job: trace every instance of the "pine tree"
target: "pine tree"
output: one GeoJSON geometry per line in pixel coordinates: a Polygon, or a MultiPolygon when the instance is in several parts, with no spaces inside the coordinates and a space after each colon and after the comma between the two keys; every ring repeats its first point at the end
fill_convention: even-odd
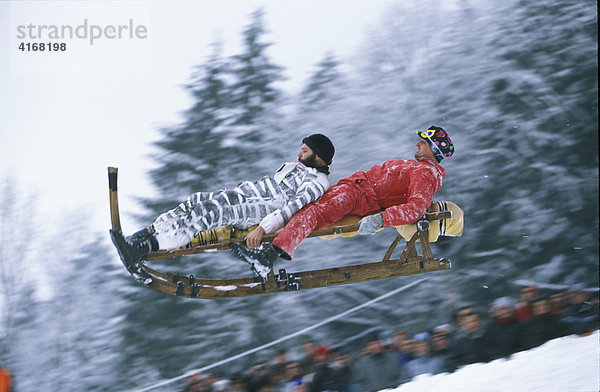
{"type": "MultiPolygon", "coordinates": [[[[236,81],[232,87],[232,105],[239,111],[233,125],[256,125],[259,119],[279,98],[281,93],[273,84],[283,79],[281,67],[271,63],[267,56],[266,51],[271,44],[263,42],[262,38],[265,33],[264,20],[264,12],[260,9],[252,13],[252,22],[243,32],[243,41],[245,52],[232,57],[232,71],[236,81]]],[[[243,135],[245,140],[257,140],[254,135],[243,135]]]]}
{"type": "Polygon", "coordinates": [[[145,205],[155,214],[172,208],[190,194],[199,191],[209,191],[233,186],[245,179],[253,179],[257,172],[263,175],[270,174],[274,168],[261,168],[261,159],[268,150],[270,156],[279,154],[274,150],[279,138],[281,119],[278,113],[280,91],[273,84],[282,79],[281,68],[271,63],[266,54],[269,44],[261,42],[265,30],[263,24],[263,12],[259,10],[252,14],[252,22],[243,33],[244,52],[226,59],[220,58],[220,45],[216,43],[214,52],[207,62],[198,67],[188,88],[194,100],[192,107],[185,112],[185,122],[179,126],[162,129],[163,138],[155,143],[160,152],[157,157],[158,167],[149,173],[161,196],[159,200],[144,200],[145,205]]]}
{"type": "Polygon", "coordinates": [[[281,157],[280,145],[284,137],[282,130],[285,122],[280,112],[282,93],[275,85],[279,81],[284,80],[282,67],[272,63],[266,52],[271,44],[263,41],[266,30],[264,23],[264,12],[260,9],[252,13],[250,23],[243,32],[243,52],[229,58],[230,70],[233,82],[230,87],[231,104],[228,119],[221,131],[228,135],[227,143],[229,161],[223,172],[224,177],[245,176],[254,179],[256,174],[265,175],[271,174],[275,168],[265,167],[272,157],[281,157]]]}
{"type": "Polygon", "coordinates": [[[193,106],[184,112],[185,122],[178,126],[160,129],[163,137],[155,143],[161,152],[156,156],[158,167],[150,171],[151,178],[161,194],[159,201],[145,200],[146,204],[153,212],[171,208],[192,192],[220,185],[215,183],[221,163],[215,155],[222,151],[226,134],[216,131],[226,121],[229,102],[229,90],[226,82],[227,74],[227,63],[220,58],[220,44],[214,44],[214,51],[205,64],[198,66],[191,81],[186,87],[194,99],[193,106]]]}
{"type": "Polygon", "coordinates": [[[325,105],[340,98],[340,94],[339,90],[343,87],[341,77],[341,73],[338,68],[340,64],[335,57],[333,53],[329,52],[317,65],[317,69],[310,77],[306,85],[300,94],[300,98],[303,111],[308,110],[325,105]]]}

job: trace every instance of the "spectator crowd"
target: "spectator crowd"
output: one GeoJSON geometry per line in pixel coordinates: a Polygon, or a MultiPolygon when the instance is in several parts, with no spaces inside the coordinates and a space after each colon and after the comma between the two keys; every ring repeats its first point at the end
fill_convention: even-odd
{"type": "Polygon", "coordinates": [[[597,291],[593,295],[581,285],[576,285],[559,292],[545,293],[537,286],[526,286],[521,289],[519,301],[509,297],[498,298],[489,305],[485,313],[473,305],[465,305],[454,311],[448,323],[413,334],[405,330],[400,330],[390,337],[373,337],[359,353],[349,353],[345,349],[307,342],[301,346],[299,355],[290,355],[286,349],[278,350],[271,361],[254,365],[244,373],[228,377],[215,374],[195,374],[188,379],[183,392],[315,392],[319,391],[340,392],[367,392],[396,387],[411,380],[421,374],[434,374],[453,371],[468,364],[509,357],[514,353],[536,347],[551,339],[572,334],[584,335],[599,328],[599,309],[597,291]]]}

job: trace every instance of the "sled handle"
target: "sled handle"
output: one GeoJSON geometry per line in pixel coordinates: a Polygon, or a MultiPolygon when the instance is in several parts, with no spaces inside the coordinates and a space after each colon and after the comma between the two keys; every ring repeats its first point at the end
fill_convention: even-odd
{"type": "Polygon", "coordinates": [[[116,230],[121,231],[121,226],[120,219],[118,202],[117,181],[118,168],[114,167],[108,167],[109,191],[110,210],[112,230],[116,230]]]}

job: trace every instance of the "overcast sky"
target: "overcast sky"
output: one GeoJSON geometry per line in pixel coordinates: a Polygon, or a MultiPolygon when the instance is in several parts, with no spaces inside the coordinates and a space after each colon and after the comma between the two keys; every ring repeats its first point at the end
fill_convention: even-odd
{"type": "Polygon", "coordinates": [[[224,56],[240,52],[241,31],[250,23],[250,13],[262,6],[266,13],[265,23],[269,32],[264,39],[273,44],[268,53],[274,62],[285,67],[288,80],[282,87],[291,91],[297,90],[328,51],[332,51],[340,58],[355,52],[366,36],[369,26],[376,26],[386,8],[395,1],[388,0],[274,0],[204,1],[66,2],[0,2],[0,47],[3,52],[0,68],[0,165],[2,176],[14,175],[21,191],[39,195],[39,205],[44,214],[53,214],[42,221],[49,225],[64,214],[78,218],[89,215],[94,230],[103,230],[109,227],[106,166],[119,166],[120,173],[121,212],[125,231],[133,231],[136,224],[125,215],[128,210],[134,210],[133,197],[151,192],[145,173],[151,164],[149,143],[157,137],[157,128],[180,121],[179,113],[188,108],[191,101],[182,86],[188,81],[195,66],[203,62],[211,52],[211,43],[219,40],[224,43],[224,56]],[[18,49],[20,45],[35,42],[66,43],[65,50],[36,52],[18,49]],[[70,29],[80,37],[66,37],[70,29]],[[102,37],[91,40],[91,35],[101,32],[102,37]]]}

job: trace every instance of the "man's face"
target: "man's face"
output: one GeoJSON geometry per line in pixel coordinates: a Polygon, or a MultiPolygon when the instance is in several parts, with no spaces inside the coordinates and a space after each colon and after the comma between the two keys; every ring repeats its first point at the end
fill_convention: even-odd
{"type": "Polygon", "coordinates": [[[302,374],[302,370],[300,364],[297,362],[290,362],[286,367],[286,374],[289,379],[295,379],[301,376],[302,374]]]}
{"type": "Polygon", "coordinates": [[[524,287],[521,291],[521,299],[526,302],[530,302],[538,296],[539,292],[539,291],[536,287],[532,286],[526,286],[528,287],[524,287]]]}
{"type": "Polygon", "coordinates": [[[421,356],[425,355],[429,353],[429,346],[427,341],[423,340],[422,341],[414,342],[413,345],[413,352],[415,356],[421,356]]]}
{"type": "Polygon", "coordinates": [[[500,319],[504,320],[513,317],[514,311],[510,308],[505,306],[501,306],[496,308],[495,315],[498,319],[500,319]]]}
{"type": "Polygon", "coordinates": [[[376,340],[369,343],[368,342],[367,348],[367,352],[369,352],[369,354],[374,354],[379,353],[383,351],[383,346],[379,340],[376,340]]]}
{"type": "Polygon", "coordinates": [[[457,324],[461,327],[463,327],[463,323],[466,317],[476,313],[476,309],[469,307],[465,307],[467,308],[460,309],[457,315],[457,324]]]}
{"type": "Polygon", "coordinates": [[[325,352],[323,353],[317,353],[314,358],[314,361],[318,364],[325,364],[329,362],[329,357],[330,359],[329,353],[325,352]]]}
{"type": "Polygon", "coordinates": [[[450,344],[450,340],[449,336],[445,333],[441,333],[433,336],[433,340],[432,340],[434,347],[438,350],[442,350],[448,348],[450,344]]]}
{"type": "Polygon", "coordinates": [[[428,143],[425,139],[419,139],[419,140],[416,144],[417,149],[415,153],[414,152],[414,156],[416,160],[420,160],[426,158],[436,161],[432,151],[428,143]]]}
{"type": "Polygon", "coordinates": [[[311,353],[314,351],[315,345],[313,342],[307,342],[309,343],[305,343],[300,347],[302,347],[301,349],[302,353],[307,354],[311,353]]]}
{"type": "Polygon", "coordinates": [[[550,309],[548,304],[546,300],[541,300],[533,302],[532,307],[532,315],[536,316],[541,315],[548,313],[550,309]]]}
{"type": "Polygon", "coordinates": [[[469,333],[473,333],[480,329],[481,324],[481,320],[477,314],[472,314],[464,317],[462,325],[464,330],[469,333]]]}
{"type": "Polygon", "coordinates": [[[317,156],[312,149],[305,144],[303,144],[297,156],[298,156],[298,161],[302,163],[308,167],[316,167],[316,160],[317,156]]]}

